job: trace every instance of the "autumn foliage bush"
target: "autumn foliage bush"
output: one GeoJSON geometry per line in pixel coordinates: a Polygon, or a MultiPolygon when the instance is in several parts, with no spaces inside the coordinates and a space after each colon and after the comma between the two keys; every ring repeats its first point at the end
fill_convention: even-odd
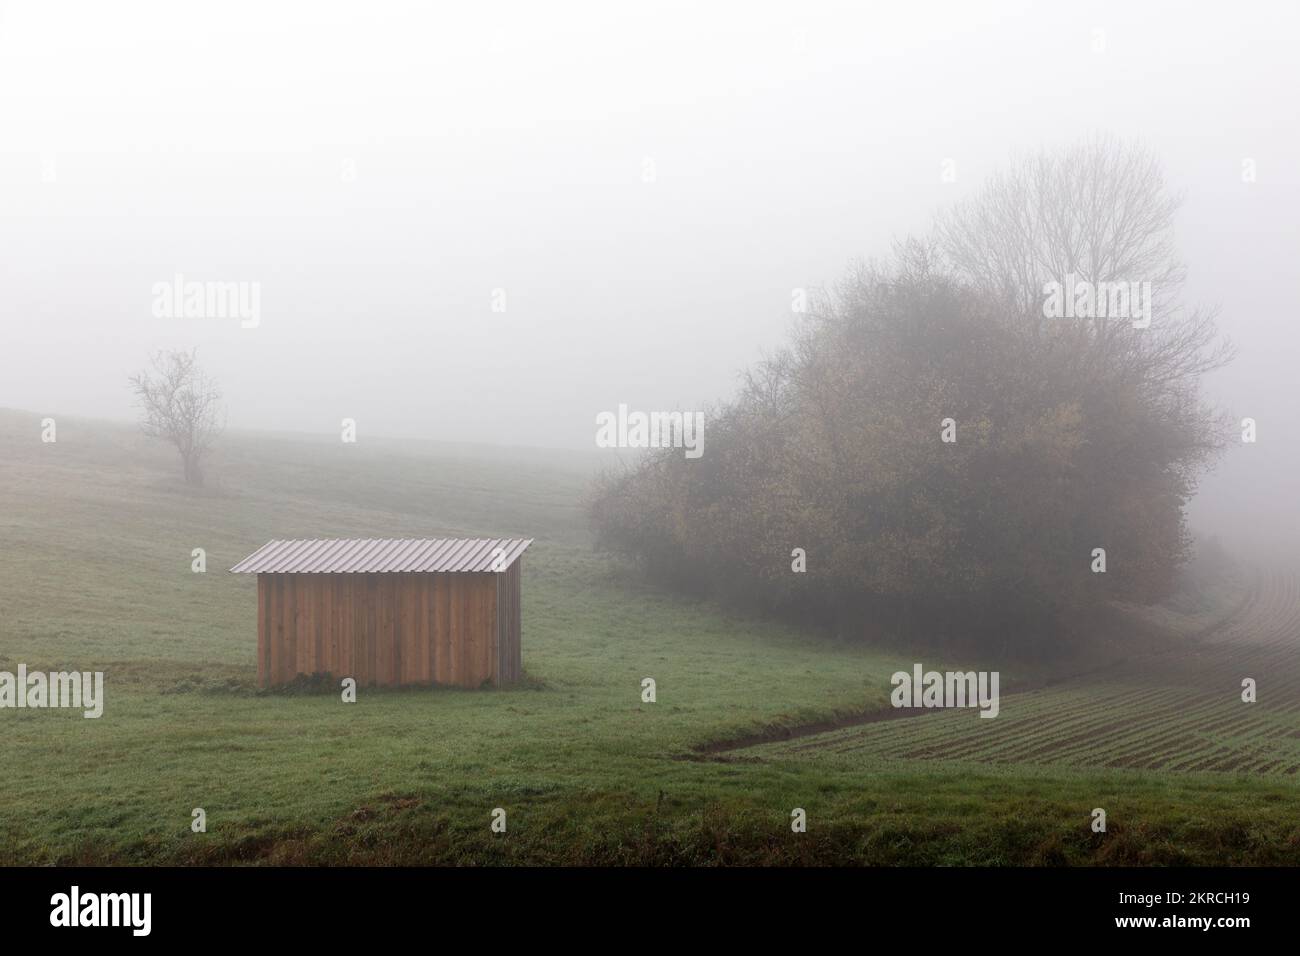
{"type": "Polygon", "coordinates": [[[1214,448],[1213,419],[1193,397],[1129,374],[1126,366],[1081,361],[1073,328],[1028,333],[991,297],[938,269],[932,251],[911,244],[887,267],[862,268],[820,302],[789,348],[750,371],[738,398],[709,414],[705,455],[692,461],[675,448],[653,450],[629,469],[604,475],[593,491],[590,506],[599,546],[625,554],[670,586],[830,620],[852,631],[853,621],[886,620],[897,629],[943,622],[978,628],[1057,622],[1114,599],[1149,603],[1168,593],[1189,546],[1183,513],[1198,468],[1214,448]],[[1094,548],[1106,549],[1106,573],[1092,572],[1094,548]],[[792,571],[796,547],[806,552],[806,572],[792,571]]]}

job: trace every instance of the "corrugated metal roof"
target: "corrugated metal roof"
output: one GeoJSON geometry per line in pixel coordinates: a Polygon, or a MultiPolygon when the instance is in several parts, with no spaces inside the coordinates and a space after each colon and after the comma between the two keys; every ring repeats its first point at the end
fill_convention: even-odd
{"type": "Polygon", "coordinates": [[[485,572],[506,570],[531,543],[534,539],[473,539],[440,538],[436,539],[350,539],[272,540],[230,569],[234,573],[374,573],[403,572],[485,572]]]}

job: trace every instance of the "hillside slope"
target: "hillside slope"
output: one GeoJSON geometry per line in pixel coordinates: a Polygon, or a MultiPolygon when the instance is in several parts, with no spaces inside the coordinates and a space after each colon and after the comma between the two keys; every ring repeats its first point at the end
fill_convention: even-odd
{"type": "Polygon", "coordinates": [[[863,765],[788,758],[721,762],[697,759],[708,743],[885,707],[891,672],[912,666],[910,653],[849,645],[641,587],[591,552],[580,504],[593,461],[580,455],[383,442],[353,446],[292,436],[226,435],[211,487],[198,493],[179,484],[172,455],[123,426],[60,419],[57,444],[41,444],[38,414],[0,411],[0,668],[104,670],[107,682],[105,716],[93,721],[67,711],[0,710],[0,758],[8,769],[0,799],[0,862],[666,863],[789,862],[958,863],[1300,861],[1294,777],[1045,767],[997,762],[984,766],[892,756],[863,765]],[[330,686],[268,693],[255,690],[254,583],[224,570],[271,536],[527,535],[538,539],[524,565],[524,683],[507,691],[367,690],[350,706],[330,686]],[[1102,799],[1114,806],[1112,838],[1101,842],[1087,830],[1087,812],[1102,799]],[[507,835],[489,832],[490,812],[500,806],[510,814],[507,835]],[[790,833],[791,808],[808,809],[809,833],[790,833]],[[191,550],[206,549],[208,573],[191,573],[191,550]],[[641,702],[643,677],[657,680],[657,703],[641,702]],[[191,833],[191,810],[207,813],[208,833],[191,833]]]}

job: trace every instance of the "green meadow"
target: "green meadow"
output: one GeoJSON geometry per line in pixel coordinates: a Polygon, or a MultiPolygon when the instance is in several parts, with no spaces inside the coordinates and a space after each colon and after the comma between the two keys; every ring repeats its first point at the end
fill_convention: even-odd
{"type": "Polygon", "coordinates": [[[593,549],[582,506],[596,454],[374,440],[351,445],[305,436],[238,433],[224,435],[206,489],[186,488],[173,453],[126,425],[58,418],[57,443],[40,442],[40,414],[0,410],[0,669],[104,671],[105,714],[95,721],[69,710],[0,710],[0,859],[5,864],[1197,864],[1300,864],[1299,712],[1286,703],[1260,716],[1258,733],[1217,700],[1219,673],[1233,695],[1232,654],[1266,667],[1295,656],[1286,578],[1190,611],[1171,607],[1133,620],[1133,646],[1146,649],[1162,613],[1155,700],[1143,698],[1145,665],[1085,680],[1047,681],[1079,663],[945,660],[935,651],[844,643],[820,632],[656,590],[593,549]],[[361,689],[356,704],[343,703],[334,680],[263,692],[256,687],[256,582],[225,570],[270,538],[448,536],[535,537],[523,561],[523,682],[505,689],[361,689]],[[996,721],[954,714],[855,724],[854,718],[887,708],[891,674],[919,660],[930,666],[999,666],[1005,695],[996,721]],[[1199,752],[1179,740],[1200,714],[1215,717],[1199,752]],[[1089,829],[1093,807],[1107,809],[1107,833],[1089,829]],[[807,833],[791,833],[790,812],[806,809],[807,833]],[[657,702],[641,702],[642,678],[655,678],[657,702]],[[207,573],[191,571],[193,548],[206,550],[207,573]],[[506,833],[489,829],[494,808],[506,810],[506,833]],[[1144,706],[1160,713],[1143,745],[1144,706]],[[207,833],[191,831],[193,809],[205,810],[207,833]],[[847,726],[817,734],[800,729],[840,721],[847,726]]]}

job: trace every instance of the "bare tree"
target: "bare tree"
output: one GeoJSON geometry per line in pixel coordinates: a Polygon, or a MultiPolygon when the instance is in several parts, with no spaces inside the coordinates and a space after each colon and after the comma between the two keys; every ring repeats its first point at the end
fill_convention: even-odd
{"type": "Polygon", "coordinates": [[[146,435],[168,441],[178,449],[183,460],[185,482],[200,487],[204,482],[203,460],[225,427],[217,422],[218,406],[221,394],[216,384],[198,367],[195,350],[158,352],[151,359],[151,370],[142,371],[128,379],[143,411],[142,428],[146,435]]]}
{"type": "Polygon", "coordinates": [[[1160,389],[1195,380],[1203,373],[1228,362],[1233,349],[1218,337],[1215,309],[1185,309],[1179,299],[1186,272],[1176,252],[1173,224],[1183,196],[1168,190],[1158,157],[1143,145],[1098,134],[1060,151],[1023,155],[989,180],[982,192],[939,217],[936,239],[952,268],[966,280],[1001,299],[1020,331],[1082,364],[1104,365],[1160,389]],[[1087,283],[1150,282],[1154,315],[1149,329],[1133,330],[1128,322],[1109,319],[1047,320],[1043,310],[1045,282],[1064,283],[1069,275],[1087,283]]]}

